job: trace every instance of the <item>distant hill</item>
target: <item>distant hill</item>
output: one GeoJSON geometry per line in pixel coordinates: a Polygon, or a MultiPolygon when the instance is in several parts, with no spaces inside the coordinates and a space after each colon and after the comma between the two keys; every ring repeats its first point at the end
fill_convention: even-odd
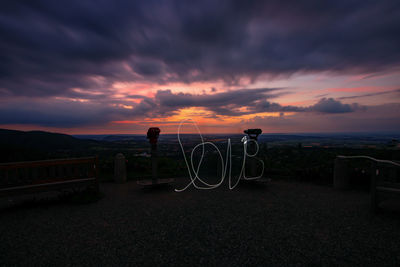
{"type": "Polygon", "coordinates": [[[41,131],[21,131],[4,129],[0,129],[0,146],[3,148],[18,148],[46,150],[69,149],[84,148],[88,146],[93,145],[97,141],[89,140],[84,140],[76,138],[66,134],[54,133],[47,132],[41,131]]]}
{"type": "Polygon", "coordinates": [[[81,139],[88,139],[93,140],[110,142],[121,141],[129,141],[136,140],[147,141],[146,134],[119,134],[115,135],[72,135],[75,137],[81,139]]]}

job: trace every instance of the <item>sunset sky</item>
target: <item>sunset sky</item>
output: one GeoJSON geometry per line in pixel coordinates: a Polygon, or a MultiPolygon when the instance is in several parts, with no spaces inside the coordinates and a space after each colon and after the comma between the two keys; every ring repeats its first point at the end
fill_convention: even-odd
{"type": "MultiPolygon", "coordinates": [[[[256,127],[267,133],[333,132],[400,132],[400,1],[354,1],[350,0],[328,1],[215,1],[28,1],[2,0],[0,6],[0,128],[23,130],[42,130],[72,134],[143,134],[152,126],[160,127],[163,133],[175,133],[180,120],[191,118],[197,122],[204,133],[241,133],[245,128],[256,127]]],[[[193,128],[186,128],[185,132],[193,132],[193,128]]]]}

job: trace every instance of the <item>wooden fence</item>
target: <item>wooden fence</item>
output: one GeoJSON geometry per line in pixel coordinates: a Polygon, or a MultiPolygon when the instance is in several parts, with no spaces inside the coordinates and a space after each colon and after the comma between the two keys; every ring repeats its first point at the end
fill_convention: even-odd
{"type": "Polygon", "coordinates": [[[98,191],[98,157],[89,157],[85,158],[75,158],[37,161],[4,163],[0,164],[0,197],[5,196],[33,193],[45,191],[59,191],[79,187],[90,187],[98,191]]]}

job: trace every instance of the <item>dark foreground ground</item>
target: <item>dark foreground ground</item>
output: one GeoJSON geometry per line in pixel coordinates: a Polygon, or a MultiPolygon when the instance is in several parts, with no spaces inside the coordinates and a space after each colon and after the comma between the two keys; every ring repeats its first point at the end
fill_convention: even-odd
{"type": "Polygon", "coordinates": [[[369,197],[366,192],[350,191],[337,191],[332,188],[305,184],[274,181],[267,186],[262,187],[249,184],[241,184],[231,192],[226,185],[214,190],[189,190],[182,193],[174,193],[174,187],[144,192],[133,182],[125,184],[102,184],[104,197],[96,203],[76,205],[54,202],[0,209],[0,265],[10,266],[17,265],[134,265],[138,266],[173,265],[199,266],[254,265],[301,265],[364,266],[369,265],[400,266],[400,210],[392,211],[388,210],[376,216],[370,214],[369,197]]]}

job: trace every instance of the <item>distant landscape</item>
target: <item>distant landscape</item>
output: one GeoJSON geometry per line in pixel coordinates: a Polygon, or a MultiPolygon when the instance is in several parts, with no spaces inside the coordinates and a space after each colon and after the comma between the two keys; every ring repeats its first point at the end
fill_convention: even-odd
{"type": "MultiPolygon", "coordinates": [[[[311,133],[313,134],[262,134],[258,141],[260,149],[257,157],[265,162],[265,177],[277,179],[286,179],[312,182],[318,184],[332,185],[334,159],[338,155],[368,155],[379,159],[400,160],[399,142],[400,134],[370,134],[364,133],[328,134],[311,133]]],[[[151,177],[150,146],[145,135],[69,135],[37,131],[28,132],[0,129],[1,162],[27,161],[49,159],[91,156],[98,155],[100,164],[100,179],[105,182],[113,180],[114,158],[117,153],[123,153],[127,160],[128,180],[137,180],[151,177]]],[[[171,134],[161,134],[158,142],[159,158],[159,177],[172,177],[176,178],[189,177],[178,142],[177,135],[171,134]]],[[[234,171],[238,169],[242,159],[243,148],[240,140],[244,135],[206,134],[203,138],[216,144],[225,158],[227,139],[231,138],[234,171]]],[[[220,170],[220,165],[216,152],[206,146],[206,157],[200,172],[207,175],[212,181],[220,170]]],[[[355,161],[356,166],[353,170],[353,185],[368,190],[369,182],[368,174],[364,171],[368,168],[369,162],[355,161]]],[[[182,134],[181,139],[188,157],[194,146],[202,141],[197,134],[182,134]]]]}

